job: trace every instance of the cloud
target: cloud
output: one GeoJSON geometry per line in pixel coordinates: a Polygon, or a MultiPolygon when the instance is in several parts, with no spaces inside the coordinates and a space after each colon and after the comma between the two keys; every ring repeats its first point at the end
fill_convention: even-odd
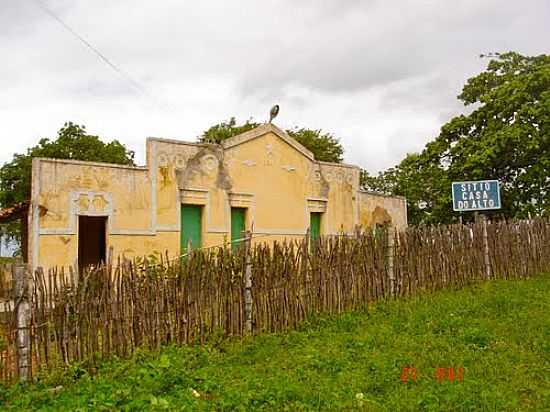
{"type": "Polygon", "coordinates": [[[143,163],[145,136],[161,136],[192,140],[210,125],[229,118],[265,120],[270,107],[276,102],[282,106],[277,121],[281,127],[303,126],[323,129],[339,137],[346,150],[345,159],[373,172],[396,164],[408,151],[420,150],[424,143],[436,135],[443,122],[464,110],[456,98],[465,80],[482,70],[486,62],[477,57],[483,52],[513,50],[528,54],[546,53],[549,34],[550,3],[546,1],[502,2],[497,0],[448,2],[421,0],[411,2],[284,0],[226,2],[218,1],[184,2],[173,0],[154,2],[133,0],[107,1],[40,0],[113,62],[124,74],[115,72],[57,22],[39,8],[34,0],[0,3],[0,48],[3,57],[0,72],[0,110],[2,150],[0,161],[9,160],[13,152],[22,152],[41,137],[54,136],[66,120],[85,124],[88,130],[107,139],[118,138],[136,152],[143,163]],[[126,78],[130,77],[140,84],[139,90],[126,78]]]}

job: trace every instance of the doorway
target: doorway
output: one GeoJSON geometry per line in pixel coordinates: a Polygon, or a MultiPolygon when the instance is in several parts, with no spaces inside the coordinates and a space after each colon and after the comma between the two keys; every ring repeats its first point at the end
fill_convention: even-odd
{"type": "Polygon", "coordinates": [[[245,225],[246,209],[242,208],[232,207],[231,210],[231,247],[233,251],[236,251],[242,243],[243,233],[245,230],[245,225]]]}
{"type": "Polygon", "coordinates": [[[193,250],[201,247],[202,223],[202,206],[183,204],[181,207],[181,220],[180,243],[180,249],[182,254],[189,253],[188,246],[189,244],[193,250]]]}
{"type": "Polygon", "coordinates": [[[322,213],[316,212],[311,212],[310,215],[310,237],[312,241],[315,241],[320,237],[321,233],[321,219],[322,213]]]}
{"type": "Polygon", "coordinates": [[[79,216],[78,225],[78,263],[81,270],[86,267],[92,265],[98,266],[97,265],[106,261],[106,237],[107,217],[101,216],[79,216]]]}

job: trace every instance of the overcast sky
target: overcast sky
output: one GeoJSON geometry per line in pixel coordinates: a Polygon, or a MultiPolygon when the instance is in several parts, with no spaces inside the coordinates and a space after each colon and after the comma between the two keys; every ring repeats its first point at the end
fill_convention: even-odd
{"type": "Polygon", "coordinates": [[[93,0],[0,0],[0,116],[1,162],[11,159],[14,152],[23,152],[42,137],[53,137],[66,120],[86,125],[88,131],[109,140],[115,137],[136,152],[139,164],[144,162],[145,137],[151,136],[193,140],[207,127],[235,115],[238,120],[266,121],[270,107],[277,102],[282,107],[275,123],[284,128],[298,126],[323,129],[339,138],[345,149],[345,160],[374,172],[395,165],[406,153],[420,150],[426,142],[436,136],[441,125],[464,109],[456,98],[465,80],[483,69],[487,61],[479,58],[480,53],[514,50],[528,55],[550,52],[550,0],[440,0],[434,1],[332,0],[245,1],[93,0]],[[115,71],[44,10],[38,6],[42,3],[138,84],[115,71]]]}

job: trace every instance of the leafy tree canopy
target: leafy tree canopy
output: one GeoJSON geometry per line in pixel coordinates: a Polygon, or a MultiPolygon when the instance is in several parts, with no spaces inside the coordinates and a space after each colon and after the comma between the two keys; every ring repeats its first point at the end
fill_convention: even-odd
{"type": "Polygon", "coordinates": [[[458,97],[465,105],[474,107],[470,114],[457,116],[444,125],[435,140],[427,144],[421,154],[410,154],[398,165],[376,176],[363,175],[363,183],[368,189],[407,196],[409,203],[409,215],[411,223],[443,223],[455,221],[458,216],[452,212],[451,182],[464,180],[497,179],[501,182],[501,193],[503,208],[499,213],[508,217],[523,217],[550,214],[550,56],[544,55],[531,57],[512,52],[482,56],[490,59],[485,71],[469,79],[458,97]]]}
{"type": "MultiPolygon", "coordinates": [[[[55,140],[44,138],[39,141],[37,145],[28,149],[26,154],[14,154],[13,159],[3,165],[0,169],[0,206],[7,207],[30,198],[31,184],[31,169],[33,157],[41,157],[93,161],[130,165],[134,165],[134,152],[129,150],[116,139],[106,144],[96,136],[87,134],[85,127],[68,122],[60,129],[55,140]]],[[[17,236],[11,224],[8,235],[17,236]]]]}
{"type": "MultiPolygon", "coordinates": [[[[343,158],[343,148],[337,139],[329,133],[323,133],[322,130],[314,130],[302,128],[293,128],[285,131],[292,137],[305,147],[312,152],[317,160],[338,163],[342,162],[343,158]]],[[[204,131],[202,135],[198,138],[199,142],[206,143],[220,143],[226,139],[258,127],[261,123],[257,123],[250,119],[241,125],[237,125],[235,117],[231,117],[228,121],[217,124],[204,131]]]]}

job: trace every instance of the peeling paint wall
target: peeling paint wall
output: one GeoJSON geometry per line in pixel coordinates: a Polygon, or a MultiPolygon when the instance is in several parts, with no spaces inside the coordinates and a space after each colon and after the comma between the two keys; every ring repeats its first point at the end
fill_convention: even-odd
{"type": "Polygon", "coordinates": [[[33,266],[76,265],[78,251],[78,215],[104,216],[108,217],[107,248],[112,248],[113,256],[129,257],[167,251],[172,256],[178,256],[180,249],[181,204],[202,205],[202,246],[218,245],[231,239],[231,207],[246,207],[246,227],[253,227],[260,242],[303,237],[308,227],[311,212],[322,212],[321,234],[352,233],[358,223],[367,226],[386,220],[400,227],[406,226],[406,210],[404,200],[370,195],[359,190],[360,169],[354,166],[317,162],[312,154],[273,125],[264,125],[254,130],[225,141],[223,145],[195,144],[172,140],[147,138],[147,167],[127,167],[96,163],[38,159],[33,164],[33,206],[41,205],[48,209],[44,217],[33,212],[29,219],[32,234],[29,240],[33,266]]]}
{"type": "MultiPolygon", "coordinates": [[[[31,201],[42,206],[47,210],[37,218],[33,215],[33,220],[39,220],[39,234],[35,245],[34,264],[49,267],[57,265],[73,265],[77,264],[78,248],[78,216],[107,216],[107,248],[120,245],[117,238],[124,238],[128,241],[138,235],[144,235],[152,239],[153,232],[151,226],[151,189],[149,173],[146,168],[134,168],[92,163],[44,159],[37,159],[35,171],[38,175],[33,175],[33,187],[36,192],[31,201]]],[[[123,248],[114,247],[113,254],[117,256],[123,252],[123,248]]],[[[138,253],[147,253],[146,247],[141,247],[138,253]]]]}
{"type": "Polygon", "coordinates": [[[367,192],[360,191],[359,194],[360,201],[359,224],[364,228],[370,228],[379,225],[390,225],[403,230],[407,225],[407,218],[406,199],[401,197],[393,197],[367,192]]]}

